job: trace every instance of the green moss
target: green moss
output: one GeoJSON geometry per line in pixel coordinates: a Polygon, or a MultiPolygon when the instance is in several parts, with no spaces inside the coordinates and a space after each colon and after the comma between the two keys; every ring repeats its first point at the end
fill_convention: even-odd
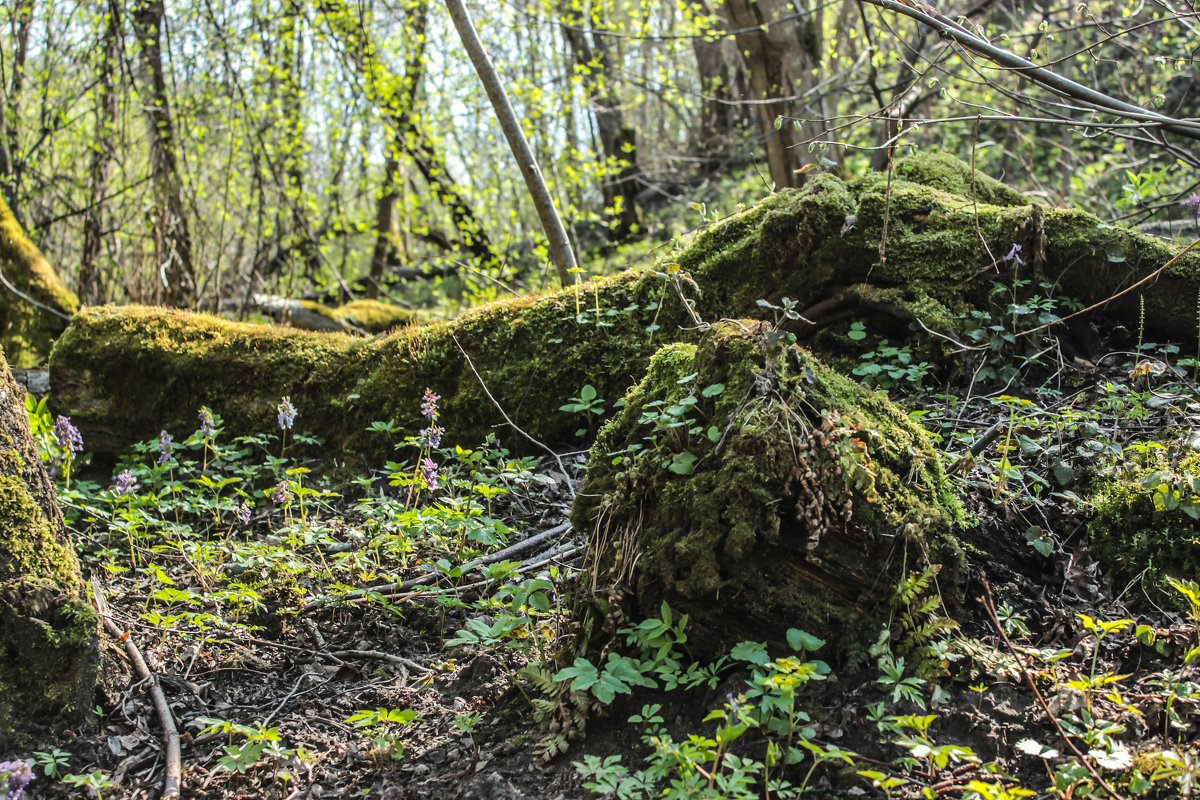
{"type": "MultiPolygon", "coordinates": [[[[4,200],[0,197],[0,269],[7,281],[28,298],[69,317],[79,309],[78,300],[64,285],[36,247],[26,236],[4,200]]],[[[55,314],[14,295],[4,287],[0,292],[0,340],[13,366],[28,367],[44,363],[55,339],[66,327],[67,321],[55,314]]]]}
{"type": "MultiPolygon", "coordinates": [[[[1087,499],[1092,509],[1092,516],[1088,524],[1090,548],[1117,586],[1125,586],[1142,578],[1143,586],[1128,595],[1135,603],[1146,602],[1186,609],[1186,602],[1165,583],[1167,576],[1195,581],[1200,574],[1200,523],[1179,508],[1156,511],[1152,489],[1141,484],[1153,472],[1166,484],[1179,486],[1186,476],[1200,475],[1200,455],[1191,455],[1174,469],[1166,460],[1130,470],[1125,474],[1096,481],[1088,488],[1087,499]]],[[[1200,498],[1194,498],[1189,502],[1200,503],[1200,498]]]]}
{"type": "Polygon", "coordinates": [[[375,300],[361,299],[346,303],[333,311],[334,317],[371,334],[385,333],[408,325],[419,324],[424,321],[417,312],[375,300]]]}
{"type": "Polygon", "coordinates": [[[967,198],[974,198],[977,202],[999,206],[1015,206],[1028,205],[1030,201],[1019,192],[991,177],[971,168],[969,164],[949,154],[940,152],[923,151],[899,160],[895,167],[895,175],[909,182],[931,187],[967,198]]]}
{"type": "MultiPolygon", "coordinates": [[[[933,330],[952,331],[956,313],[986,304],[993,280],[1012,281],[1012,264],[995,263],[1014,243],[1030,241],[1031,208],[990,205],[897,178],[890,191],[880,175],[848,184],[822,174],[797,191],[785,191],[700,233],[653,270],[638,269],[545,295],[500,301],[471,311],[453,322],[411,326],[368,343],[343,336],[271,329],[146,308],[88,310],[79,316],[51,354],[54,410],[72,415],[95,452],[113,452],[165,429],[178,433],[194,430],[196,408],[207,403],[225,417],[230,435],[271,429],[278,398],[290,395],[301,412],[300,425],[326,439],[329,447],[348,447],[377,457],[386,456],[384,440],[363,433],[372,421],[393,419],[410,430],[420,425],[418,397],[426,386],[439,393],[450,440],[471,445],[493,430],[509,433],[499,408],[527,433],[547,443],[571,443],[579,420],[558,408],[587,383],[609,404],[644,374],[650,355],[667,342],[696,340],[696,324],[684,309],[684,297],[704,321],[762,315],[756,301],[791,299],[802,309],[848,288],[912,314],[933,330]],[[878,255],[886,219],[886,259],[878,255]]],[[[1062,292],[1088,302],[1100,301],[1153,270],[1177,252],[1138,234],[1112,231],[1080,212],[1044,208],[1047,280],[1058,281],[1062,292]]],[[[1195,296],[1200,288],[1200,256],[1188,256],[1146,287],[1150,327],[1174,337],[1195,335],[1195,296]]],[[[1132,292],[1109,306],[1120,311],[1138,300],[1132,292]]]]}
{"type": "Polygon", "coordinates": [[[663,599],[693,618],[693,641],[706,650],[760,635],[778,637],[791,625],[836,638],[873,634],[877,628],[860,624],[877,611],[903,568],[930,559],[946,565],[951,596],[963,558],[949,531],[966,521],[927,438],[896,406],[827,368],[801,348],[780,349],[768,330],[725,323],[713,327],[696,345],[674,344],[656,353],[645,379],[626,396],[626,406],[597,436],[587,477],[570,516],[577,529],[590,533],[588,564],[591,589],[602,600],[618,588],[632,589],[639,612],[654,611],[663,599]],[[864,485],[852,489],[832,468],[834,462],[873,472],[874,492],[864,485]],[[813,431],[829,424],[828,447],[816,446],[813,431]],[[703,389],[717,384],[725,390],[706,398],[703,389]],[[671,468],[694,456],[691,471],[671,468]],[[854,508],[849,519],[843,511],[847,500],[854,508]]]}
{"type": "Polygon", "coordinates": [[[16,386],[0,351],[0,688],[0,732],[24,722],[76,716],[87,710],[93,680],[96,651],[97,619],[84,598],[83,583],[73,549],[67,540],[52,484],[44,473],[31,436],[21,390],[16,386]]]}

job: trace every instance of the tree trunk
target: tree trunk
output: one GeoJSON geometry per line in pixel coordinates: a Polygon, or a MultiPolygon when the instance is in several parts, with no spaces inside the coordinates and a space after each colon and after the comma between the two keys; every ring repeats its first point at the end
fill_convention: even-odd
{"type": "Polygon", "coordinates": [[[163,300],[168,306],[185,307],[193,303],[196,287],[196,274],[192,259],[192,246],[183,199],[174,128],[163,65],[161,38],[165,15],[164,0],[135,0],[131,14],[133,28],[139,44],[141,71],[143,113],[147,123],[151,173],[157,197],[155,228],[155,244],[157,271],[163,300]]]}
{"type": "Polygon", "coordinates": [[[57,336],[65,329],[70,318],[78,309],[78,300],[63,284],[37,248],[26,236],[6,203],[0,197],[0,343],[10,355],[14,366],[27,367],[44,363],[57,336]]]}
{"type": "Polygon", "coordinates": [[[83,242],[80,256],[79,279],[79,294],[84,304],[93,305],[101,303],[104,297],[103,274],[99,267],[109,176],[113,156],[112,143],[116,122],[116,97],[114,89],[114,74],[119,65],[121,40],[120,5],[114,0],[110,0],[104,28],[99,44],[94,132],[91,156],[89,202],[83,216],[83,242]]]}
{"type": "Polygon", "coordinates": [[[376,240],[373,250],[365,294],[365,299],[374,300],[378,299],[385,269],[394,246],[394,230],[396,222],[396,210],[399,197],[398,176],[397,177],[398,164],[395,157],[390,151],[385,162],[380,196],[377,205],[376,228],[376,240]]]}
{"type": "MultiPolygon", "coordinates": [[[[1145,235],[1103,227],[1096,218],[1076,210],[1031,207],[1017,192],[941,154],[930,154],[899,162],[892,182],[877,174],[848,185],[826,173],[812,177],[801,191],[786,191],[705,231],[674,258],[679,269],[664,276],[639,268],[576,288],[488,305],[455,320],[369,341],[333,334],[305,334],[141,308],[92,310],[82,313],[55,346],[51,363],[52,402],[74,415],[95,451],[113,452],[166,430],[192,430],[196,408],[207,403],[224,416],[230,436],[270,429],[277,398],[288,394],[329,449],[347,448],[387,458],[389,443],[365,431],[372,421],[391,419],[423,428],[413,399],[427,386],[441,395],[446,435],[471,444],[497,429],[508,432],[497,404],[527,433],[547,443],[571,443],[580,421],[559,407],[588,383],[608,407],[644,374],[648,358],[666,342],[695,341],[698,321],[771,315],[757,303],[761,298],[779,306],[786,296],[818,327],[796,320],[796,334],[816,349],[822,341],[815,333],[853,318],[892,320],[903,331],[922,333],[917,322],[946,336],[961,336],[965,307],[986,308],[998,269],[1013,270],[1011,262],[994,266],[989,253],[1003,253],[1019,242],[1030,258],[1044,246],[1044,278],[1086,304],[1103,301],[1160,270],[1179,251],[1145,235]],[[878,259],[886,219],[888,259],[878,259]]],[[[1195,336],[1195,299],[1200,288],[1200,254],[1190,252],[1142,286],[1111,301],[1105,311],[1136,320],[1138,292],[1145,295],[1147,328],[1184,341],[1195,336]]],[[[844,358],[845,336],[828,338],[844,358]]]]}
{"type": "Polygon", "coordinates": [[[90,710],[97,658],[97,617],[87,602],[82,578],[72,547],[65,534],[54,486],[46,474],[33,441],[24,402],[24,390],[17,386],[0,349],[0,473],[0,749],[6,750],[13,744],[6,740],[10,732],[27,724],[44,724],[50,720],[79,720],[90,710]]]}
{"type": "Polygon", "coordinates": [[[796,171],[804,165],[815,162],[815,156],[808,151],[807,143],[819,137],[821,128],[817,121],[817,109],[807,107],[802,95],[817,84],[815,73],[820,66],[821,52],[820,11],[804,10],[802,5],[784,0],[726,0],[725,7],[730,26],[736,30],[735,38],[748,70],[752,98],[756,101],[760,132],[764,139],[771,178],[777,188],[796,186],[801,182],[796,171]]]}
{"type": "MultiPolygon", "coordinates": [[[[695,37],[692,42],[702,97],[693,148],[699,157],[712,160],[710,169],[729,157],[732,145],[744,136],[754,117],[749,107],[737,101],[750,95],[745,67],[737,46],[729,36],[722,36],[711,41],[704,37],[695,37]]],[[[706,4],[701,4],[704,14],[710,14],[706,4]]]]}
{"type": "Polygon", "coordinates": [[[9,83],[7,87],[0,81],[0,192],[11,208],[18,208],[18,198],[24,165],[20,152],[20,106],[22,98],[25,68],[34,9],[34,0],[17,0],[10,12],[13,28],[14,46],[12,60],[8,68],[9,83]]]}
{"type": "Polygon", "coordinates": [[[492,245],[484,227],[463,195],[459,191],[427,130],[416,114],[417,95],[423,78],[425,35],[428,2],[417,3],[410,22],[412,50],[407,54],[405,75],[397,76],[383,63],[364,25],[351,11],[344,0],[320,0],[318,5],[327,28],[339,42],[347,68],[354,72],[364,88],[369,99],[375,104],[394,138],[394,148],[412,158],[434,197],[449,213],[458,231],[457,245],[474,257],[481,268],[494,268],[503,262],[492,245]]]}
{"type": "Polygon", "coordinates": [[[638,165],[636,129],[626,124],[616,88],[617,82],[613,59],[608,42],[599,28],[603,27],[603,20],[595,16],[585,19],[573,5],[563,1],[559,6],[562,32],[570,47],[576,68],[581,75],[596,122],[604,162],[601,190],[609,227],[609,239],[614,242],[626,241],[638,230],[641,216],[637,198],[640,169],[638,165]],[[590,43],[585,31],[592,28],[592,37],[590,43]]]}

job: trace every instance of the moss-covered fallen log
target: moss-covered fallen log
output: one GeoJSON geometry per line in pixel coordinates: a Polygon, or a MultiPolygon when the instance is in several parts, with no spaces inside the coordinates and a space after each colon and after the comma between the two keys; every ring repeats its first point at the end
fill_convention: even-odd
{"type": "Polygon", "coordinates": [[[623,409],[599,434],[572,515],[573,525],[590,536],[586,565],[589,640],[615,636],[624,614],[637,619],[657,613],[662,601],[690,616],[689,647],[711,653],[742,640],[777,639],[789,625],[861,650],[871,643],[892,609],[893,589],[907,573],[939,564],[947,604],[959,606],[964,553],[952,534],[966,519],[927,435],[899,407],[825,366],[800,347],[782,345],[769,324],[718,323],[696,345],[679,343],[663,349],[652,358],[647,376],[625,398],[623,409]]]}
{"type": "MultiPolygon", "coordinates": [[[[427,386],[443,396],[443,419],[453,439],[470,442],[503,422],[480,381],[514,421],[534,437],[553,442],[569,441],[580,421],[558,408],[587,383],[609,404],[643,376],[649,357],[665,343],[696,340],[699,321],[762,315],[756,301],[789,298],[801,309],[819,309],[832,296],[853,296],[873,309],[885,308],[934,330],[951,331],[965,312],[986,303],[994,281],[1036,277],[1058,285],[1055,291],[1089,303],[1102,301],[1155,273],[1179,253],[1179,248],[1134,232],[1110,228],[1084,212],[1022,205],[1020,195],[956,161],[937,155],[900,164],[893,182],[878,174],[849,183],[822,174],[803,189],[779,194],[706,230],[655,268],[635,270],[542,296],[496,302],[449,322],[401,330],[384,339],[366,342],[334,334],[306,334],[139,307],[94,309],[80,314],[55,348],[51,361],[54,404],[77,420],[94,449],[110,452],[165,428],[174,432],[194,429],[196,408],[205,403],[223,415],[233,434],[268,430],[280,396],[290,395],[302,413],[301,424],[333,445],[380,455],[386,443],[363,432],[372,421],[390,419],[417,427],[420,392],[427,386]],[[1026,264],[1002,258],[1020,243],[1026,264]],[[905,176],[964,192],[956,194],[906,180],[905,176]]],[[[1146,298],[1147,324],[1175,338],[1195,337],[1200,255],[1189,252],[1140,289],[1112,302],[1113,311],[1132,317],[1140,293],[1146,298]]]]}
{"type": "Polygon", "coordinates": [[[28,367],[43,364],[55,340],[66,327],[68,318],[79,308],[78,300],[64,285],[38,249],[27,237],[4,200],[0,197],[0,344],[4,347],[12,367],[28,367]]]}

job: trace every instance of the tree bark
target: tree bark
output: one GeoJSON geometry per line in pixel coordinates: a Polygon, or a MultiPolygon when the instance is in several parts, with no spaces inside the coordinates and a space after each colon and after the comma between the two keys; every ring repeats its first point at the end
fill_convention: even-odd
{"type": "Polygon", "coordinates": [[[399,190],[397,178],[398,162],[390,150],[384,165],[384,173],[377,207],[376,224],[376,241],[373,249],[365,294],[366,299],[373,300],[378,299],[386,267],[389,261],[389,256],[394,248],[394,230],[396,223],[396,210],[399,197],[399,190]]]}
{"type": "Polygon", "coordinates": [[[135,0],[131,13],[133,28],[139,44],[143,111],[147,125],[150,154],[150,168],[157,196],[155,228],[155,245],[158,276],[163,300],[168,306],[185,307],[192,304],[196,288],[196,274],[192,258],[192,245],[182,193],[182,181],[178,165],[175,132],[163,64],[161,39],[165,16],[164,0],[135,0]]]}
{"type": "Polygon", "coordinates": [[[54,486],[46,474],[33,440],[24,402],[24,391],[14,381],[3,353],[0,349],[0,461],[0,688],[0,749],[8,749],[7,734],[15,728],[55,720],[79,720],[90,710],[97,663],[97,617],[87,602],[79,566],[65,532],[54,486]]]}
{"type": "MultiPolygon", "coordinates": [[[[728,35],[710,40],[705,37],[696,37],[692,42],[702,96],[693,148],[698,156],[712,160],[713,166],[729,157],[731,145],[744,134],[755,118],[749,107],[738,102],[750,95],[745,66],[735,42],[728,35]]],[[[706,2],[696,5],[706,15],[712,14],[706,2]]]]}

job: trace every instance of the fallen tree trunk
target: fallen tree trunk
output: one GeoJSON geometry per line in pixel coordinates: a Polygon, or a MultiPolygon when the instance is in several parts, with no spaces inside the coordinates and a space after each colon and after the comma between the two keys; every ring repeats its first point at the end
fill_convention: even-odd
{"type": "Polygon", "coordinates": [[[1177,247],[1135,232],[1111,228],[1082,211],[1028,206],[1019,194],[953,159],[934,155],[899,164],[894,181],[875,175],[850,183],[822,174],[800,191],[781,193],[702,232],[676,259],[649,270],[634,270],[546,295],[497,302],[474,310],[451,322],[408,328],[371,343],[337,334],[311,334],[230,323],[211,317],[138,307],[93,309],[78,315],[51,355],[52,402],[72,415],[98,452],[113,452],[165,429],[180,432],[194,429],[196,409],[205,403],[223,415],[230,434],[270,430],[280,396],[289,395],[302,413],[300,424],[332,445],[380,457],[391,445],[364,432],[371,421],[393,419],[412,431],[422,426],[418,398],[426,386],[443,396],[441,415],[451,440],[469,443],[504,423],[481,381],[516,424],[538,439],[558,443],[570,441],[580,420],[558,408],[588,383],[607,407],[642,377],[651,354],[671,341],[695,341],[704,320],[763,315],[756,301],[795,301],[798,309],[818,308],[831,297],[850,291],[861,304],[942,333],[953,333],[967,311],[985,305],[995,281],[1035,277],[1057,285],[1056,293],[1091,303],[1104,301],[1152,275],[1155,279],[1109,303],[1109,310],[1132,319],[1141,293],[1149,310],[1146,325],[1177,339],[1195,338],[1200,256],[1177,247]],[[1020,243],[1029,265],[1002,256],[1020,243]]]}
{"type": "Polygon", "coordinates": [[[70,318],[78,309],[78,300],[64,285],[38,249],[27,237],[6,203],[0,197],[0,342],[14,366],[29,367],[44,364],[54,341],[66,327],[70,318]]]}
{"type": "Polygon", "coordinates": [[[34,443],[24,403],[24,393],[13,380],[0,349],[0,749],[7,749],[7,738],[15,728],[51,720],[77,720],[91,709],[91,694],[95,679],[97,652],[97,617],[86,600],[84,586],[73,548],[67,540],[54,486],[44,471],[34,443]]]}

